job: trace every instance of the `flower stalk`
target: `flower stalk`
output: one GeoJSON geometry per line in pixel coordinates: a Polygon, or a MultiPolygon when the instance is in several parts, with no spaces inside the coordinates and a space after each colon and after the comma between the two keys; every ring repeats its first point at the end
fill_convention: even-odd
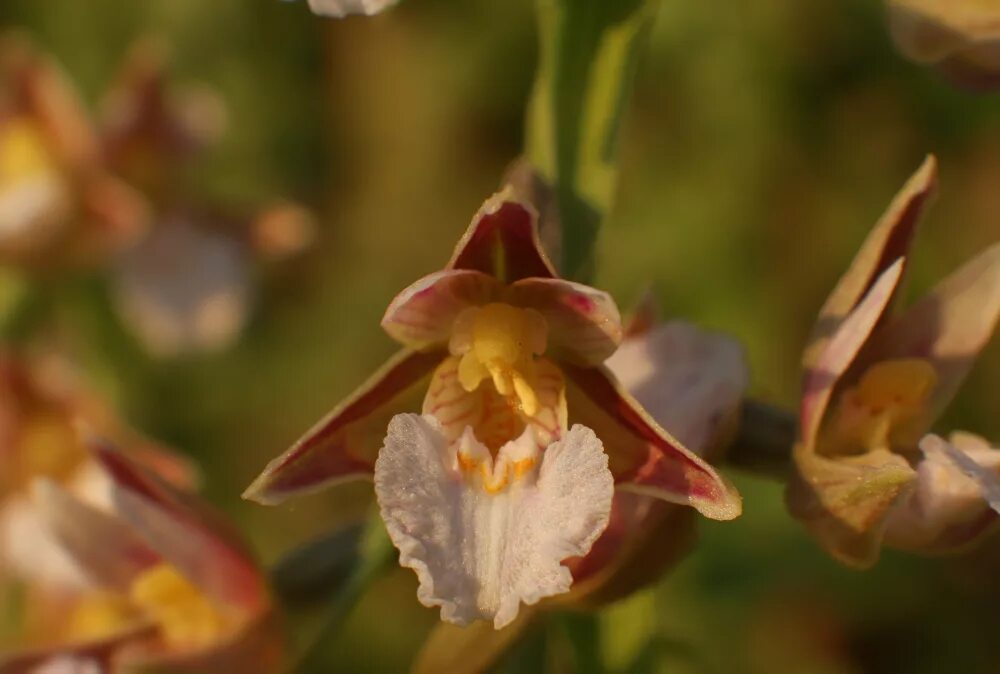
{"type": "Polygon", "coordinates": [[[653,16],[654,0],[622,0],[613,3],[602,0],[538,0],[537,7],[540,36],[540,63],[526,122],[526,153],[535,168],[554,189],[562,228],[559,267],[565,277],[584,281],[593,273],[593,251],[600,225],[611,207],[617,178],[617,147],[623,112],[631,92],[638,57],[653,16]]]}

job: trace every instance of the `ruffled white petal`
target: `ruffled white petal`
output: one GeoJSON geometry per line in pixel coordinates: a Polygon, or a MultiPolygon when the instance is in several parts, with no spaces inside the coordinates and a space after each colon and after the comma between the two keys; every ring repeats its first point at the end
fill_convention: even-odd
{"type": "Polygon", "coordinates": [[[578,425],[544,451],[538,466],[536,445],[528,432],[499,450],[494,466],[487,449],[468,433],[456,444],[449,445],[438,422],[432,417],[406,414],[393,417],[375,467],[375,491],[391,541],[400,549],[400,563],[415,570],[419,579],[418,598],[425,606],[441,606],[441,619],[462,625],[478,619],[492,620],[498,630],[515,619],[521,603],[533,604],[542,598],[568,591],[573,577],[560,563],[569,557],[585,555],[608,523],[614,484],[601,442],[590,429],[578,425]],[[460,445],[464,462],[460,467],[456,450],[460,445]]]}
{"type": "Polygon", "coordinates": [[[309,0],[309,5],[312,11],[317,14],[337,18],[342,18],[352,14],[375,15],[395,4],[399,0],[309,0]]]}
{"type": "Polygon", "coordinates": [[[926,435],[919,444],[924,456],[916,467],[917,475],[916,486],[910,497],[895,510],[890,517],[886,532],[887,541],[899,547],[921,550],[933,547],[956,536],[982,518],[992,509],[1000,513],[1000,450],[991,448],[984,440],[966,433],[955,433],[947,441],[936,435],[926,435]]]}

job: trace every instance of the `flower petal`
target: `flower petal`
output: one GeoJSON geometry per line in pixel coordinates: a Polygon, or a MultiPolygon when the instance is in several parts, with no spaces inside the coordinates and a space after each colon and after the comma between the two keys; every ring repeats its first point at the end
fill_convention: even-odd
{"type": "Polygon", "coordinates": [[[739,409],[743,395],[748,385],[749,375],[742,346],[735,340],[722,334],[706,332],[682,320],[652,326],[635,337],[627,338],[607,362],[607,366],[630,393],[637,399],[656,421],[686,447],[701,456],[718,438],[720,431],[739,409]]]}
{"type": "Polygon", "coordinates": [[[377,451],[391,416],[403,411],[419,409],[431,373],[444,357],[441,353],[422,353],[405,350],[398,353],[366,382],[309,431],[281,456],[271,461],[261,474],[244,492],[242,497],[266,505],[275,505],[292,496],[312,492],[339,481],[361,478],[371,474],[377,451]]]}
{"type": "Polygon", "coordinates": [[[917,464],[917,481],[915,489],[904,505],[893,512],[887,527],[886,542],[894,547],[926,554],[953,552],[980,538],[996,526],[1000,509],[1000,450],[991,448],[986,441],[970,434],[955,433],[948,442],[935,435],[926,435],[919,444],[924,456],[917,464]]]}
{"type": "Polygon", "coordinates": [[[446,345],[451,335],[454,321],[465,308],[489,303],[499,296],[503,286],[493,277],[477,270],[442,270],[429,275],[412,284],[396,296],[390,304],[382,320],[382,326],[390,336],[409,348],[423,350],[433,346],[446,345]]]}
{"type": "Polygon", "coordinates": [[[40,509],[45,524],[69,555],[92,582],[101,587],[126,592],[134,577],[157,562],[158,557],[132,530],[126,523],[81,501],[50,480],[40,479],[34,484],[34,497],[40,509]]]}
{"type": "Polygon", "coordinates": [[[556,353],[584,365],[596,365],[602,363],[615,352],[622,339],[623,331],[620,313],[614,299],[607,293],[582,284],[560,279],[528,278],[516,282],[507,289],[506,299],[513,305],[538,310],[547,321],[549,343],[556,353]]]}
{"type": "Polygon", "coordinates": [[[458,441],[467,426],[473,428],[480,441],[491,447],[498,447],[511,438],[520,435],[526,424],[532,427],[539,448],[543,449],[560,438],[568,427],[564,380],[557,366],[547,359],[535,360],[534,389],[538,402],[538,409],[533,417],[525,417],[490,385],[481,386],[473,392],[467,392],[459,382],[458,373],[460,358],[449,357],[435,370],[423,404],[422,413],[436,418],[449,442],[458,441]]]}
{"type": "Polygon", "coordinates": [[[833,459],[817,455],[813,449],[800,444],[793,450],[797,473],[789,482],[786,498],[791,513],[803,522],[828,553],[843,563],[858,568],[868,568],[877,561],[886,527],[893,510],[901,505],[914,486],[916,474],[903,457],[881,449],[862,455],[833,459]]]}
{"type": "MultiPolygon", "coordinates": [[[[375,469],[376,495],[391,539],[400,551],[400,564],[415,569],[419,580],[418,598],[426,606],[441,606],[441,619],[463,625],[477,619],[491,620],[498,630],[514,620],[522,602],[529,605],[570,588],[572,576],[561,560],[585,554],[607,524],[614,486],[601,443],[591,430],[575,425],[563,439],[546,448],[536,475],[518,478],[495,495],[466,481],[456,469],[455,450],[451,449],[434,417],[401,414],[393,419],[375,469]]],[[[514,442],[501,449],[498,457],[505,454],[514,442]]]]}
{"type": "Polygon", "coordinates": [[[632,396],[627,393],[606,368],[582,368],[566,364],[562,368],[567,380],[567,397],[571,423],[577,422],[593,429],[605,443],[616,483],[621,487],[649,494],[667,501],[691,506],[710,519],[727,520],[737,518],[742,512],[741,498],[733,486],[710,466],[662,429],[632,396]]]}
{"type": "Polygon", "coordinates": [[[879,358],[898,358],[915,357],[929,360],[937,372],[938,381],[932,397],[933,418],[937,416],[951,400],[967,374],[979,352],[988,344],[1000,318],[1000,242],[989,248],[938,284],[932,292],[880,330],[874,350],[879,358]]]}
{"type": "Polygon", "coordinates": [[[310,9],[316,14],[336,18],[342,18],[354,14],[361,14],[370,16],[379,13],[396,4],[399,0],[309,0],[310,9]]]}
{"type": "Polygon", "coordinates": [[[883,315],[898,286],[904,266],[903,258],[896,261],[883,272],[852,311],[838,324],[837,328],[823,344],[823,348],[807,366],[804,374],[802,398],[800,408],[800,434],[805,447],[812,451],[820,425],[835,386],[851,365],[883,315]]]}
{"type": "Polygon", "coordinates": [[[506,283],[532,277],[553,278],[557,276],[555,269],[541,246],[536,223],[537,216],[531,206],[516,199],[513,188],[507,187],[485,201],[457,246],[447,268],[477,270],[495,277],[506,283]]]}
{"type": "Polygon", "coordinates": [[[936,185],[937,163],[934,155],[929,155],[918,170],[906,183],[862,244],[861,248],[823,306],[810,338],[804,361],[807,368],[825,347],[825,343],[839,328],[841,324],[869,292],[881,275],[898,259],[905,261],[921,214],[936,185]]]}
{"type": "Polygon", "coordinates": [[[269,603],[264,582],[249,550],[238,533],[218,514],[192,496],[176,491],[156,476],[128,460],[119,452],[105,445],[95,444],[93,448],[95,455],[112,479],[112,501],[116,512],[155,553],[210,596],[221,602],[240,608],[249,615],[263,611],[269,603]]]}
{"type": "Polygon", "coordinates": [[[900,51],[909,58],[919,63],[937,63],[956,83],[975,89],[987,89],[1000,87],[1000,6],[980,0],[889,0],[889,23],[893,39],[900,51]]]}

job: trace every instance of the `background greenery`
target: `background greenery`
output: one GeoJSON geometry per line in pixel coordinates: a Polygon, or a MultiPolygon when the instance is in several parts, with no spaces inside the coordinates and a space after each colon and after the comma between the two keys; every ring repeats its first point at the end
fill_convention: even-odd
{"type": "MultiPolygon", "coordinates": [[[[304,5],[267,0],[4,0],[0,5],[2,27],[24,29],[58,58],[94,106],[135,38],[155,34],[172,46],[177,82],[203,81],[220,91],[229,108],[229,128],[220,145],[185,176],[194,194],[239,206],[279,193],[315,208],[323,225],[317,245],[296,263],[260,270],[259,308],[240,345],[221,355],[160,362],[149,360],[115,322],[98,281],[81,278],[60,304],[58,331],[135,424],[195,456],[205,468],[208,495],[239,522],[268,562],[296,544],[363,515],[371,499],[370,484],[351,485],[271,510],[244,503],[237,496],[257,472],[394,350],[377,321],[396,290],[445,261],[456,238],[522,145],[522,117],[537,54],[533,13],[528,0],[408,0],[387,15],[336,22],[315,18],[304,5]]],[[[868,229],[927,151],[941,160],[941,191],[919,237],[910,288],[914,294],[999,237],[1000,218],[1000,97],[964,94],[895,54],[887,36],[882,6],[874,0],[762,0],[746,3],[663,0],[625,124],[618,205],[600,240],[597,280],[627,308],[647,283],[654,283],[666,313],[730,332],[745,342],[753,372],[753,395],[789,407],[796,401],[799,354],[815,312],[868,229]]],[[[957,560],[921,560],[888,551],[876,570],[861,575],[829,560],[785,513],[780,485],[733,473],[745,499],[745,516],[732,523],[704,523],[698,550],[658,586],[604,611],[594,671],[745,672],[1000,672],[1000,642],[995,638],[1000,544],[957,560]]],[[[403,672],[437,616],[416,602],[413,572],[398,569],[366,597],[328,649],[328,671],[403,672]]],[[[1000,350],[991,346],[943,423],[999,439],[1000,350]]],[[[543,660],[560,672],[558,638],[552,637],[543,660]]],[[[542,648],[538,634],[524,648],[542,648]]]]}

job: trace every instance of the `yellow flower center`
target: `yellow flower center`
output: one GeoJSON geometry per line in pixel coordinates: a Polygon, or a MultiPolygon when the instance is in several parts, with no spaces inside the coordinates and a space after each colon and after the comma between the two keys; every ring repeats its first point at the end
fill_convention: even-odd
{"type": "Polygon", "coordinates": [[[43,136],[37,125],[26,119],[19,118],[0,125],[0,189],[6,188],[19,181],[52,170],[54,166],[54,161],[47,147],[43,136]]]}
{"type": "Polygon", "coordinates": [[[126,595],[101,592],[92,594],[77,601],[68,624],[68,638],[73,641],[83,641],[108,637],[132,627],[152,624],[157,627],[168,649],[200,649],[215,643],[233,627],[234,619],[215,605],[196,587],[169,564],[161,563],[144,572],[134,579],[126,595]]]}
{"type": "Polygon", "coordinates": [[[456,320],[450,344],[452,355],[461,356],[458,373],[459,381],[466,391],[473,392],[484,379],[490,378],[499,394],[516,400],[524,414],[531,417],[538,412],[538,397],[533,386],[534,358],[545,351],[547,340],[547,326],[544,318],[536,310],[519,308],[503,303],[493,303],[484,306],[466,309],[456,320]]]}
{"type": "Polygon", "coordinates": [[[531,474],[538,461],[538,449],[533,440],[510,448],[509,451],[494,458],[488,448],[476,441],[473,433],[466,433],[461,439],[457,448],[456,457],[458,467],[467,480],[483,489],[486,493],[495,495],[504,491],[511,485],[531,474]]]}
{"type": "Polygon", "coordinates": [[[129,594],[130,602],[157,624],[168,647],[186,649],[196,649],[208,646],[216,642],[233,627],[233,617],[225,613],[213,603],[194,585],[169,564],[160,564],[143,573],[133,581],[129,594]]]}
{"type": "Polygon", "coordinates": [[[881,447],[889,448],[894,444],[916,441],[913,431],[924,421],[928,401],[937,382],[937,375],[932,365],[925,360],[913,358],[889,360],[875,364],[866,371],[856,386],[844,392],[838,412],[837,429],[842,437],[859,444],[866,449],[881,447]]]}

